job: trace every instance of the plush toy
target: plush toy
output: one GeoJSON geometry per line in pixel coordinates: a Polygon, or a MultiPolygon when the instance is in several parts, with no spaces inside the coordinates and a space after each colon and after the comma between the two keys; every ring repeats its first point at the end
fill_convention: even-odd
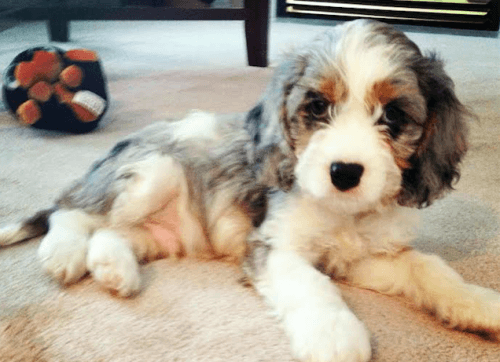
{"type": "Polygon", "coordinates": [[[108,106],[108,101],[105,78],[96,52],[84,49],[79,49],[64,51],[55,47],[46,46],[31,48],[17,55],[3,73],[3,101],[22,124],[44,129],[78,133],[89,132],[96,128],[108,106]]]}

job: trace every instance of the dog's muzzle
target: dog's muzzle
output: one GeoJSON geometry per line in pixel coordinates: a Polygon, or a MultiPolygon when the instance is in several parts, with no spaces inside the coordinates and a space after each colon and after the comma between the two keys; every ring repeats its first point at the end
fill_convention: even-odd
{"type": "Polygon", "coordinates": [[[346,191],[355,187],[360,183],[361,177],[364,171],[364,167],[360,164],[352,163],[335,162],[331,164],[330,171],[331,180],[333,184],[338,190],[342,191],[346,191]]]}

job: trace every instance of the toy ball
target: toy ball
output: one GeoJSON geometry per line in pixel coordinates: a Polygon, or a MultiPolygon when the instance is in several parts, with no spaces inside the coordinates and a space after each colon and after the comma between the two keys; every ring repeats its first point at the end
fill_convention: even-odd
{"type": "Polygon", "coordinates": [[[22,124],[40,129],[55,130],[74,133],[82,133],[94,130],[103,116],[108,107],[108,100],[105,77],[103,73],[97,53],[86,49],[77,49],[66,51],[50,46],[29,48],[17,55],[4,72],[2,90],[4,102],[10,110],[22,124]]]}

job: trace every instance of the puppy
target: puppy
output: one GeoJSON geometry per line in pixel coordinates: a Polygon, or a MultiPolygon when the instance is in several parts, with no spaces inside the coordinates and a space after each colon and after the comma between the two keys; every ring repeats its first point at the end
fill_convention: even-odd
{"type": "Polygon", "coordinates": [[[387,294],[402,294],[433,313],[450,327],[500,334],[500,296],[497,292],[467,283],[437,256],[421,254],[410,247],[413,221],[412,208],[426,207],[449,191],[459,176],[458,166],[467,149],[467,122],[472,116],[454,95],[453,83],[434,54],[425,55],[402,33],[387,24],[357,20],[334,28],[306,46],[286,54],[259,103],[246,114],[220,116],[196,112],[179,122],[157,123],[120,142],[57,200],[54,207],[17,224],[0,229],[0,244],[6,245],[45,234],[38,252],[43,268],[61,283],[75,282],[89,271],[97,283],[126,297],[140,291],[139,262],[170,256],[184,256],[230,258],[241,262],[248,278],[281,319],[296,358],[311,361],[369,361],[371,354],[369,331],[348,308],[330,277],[387,294]]]}

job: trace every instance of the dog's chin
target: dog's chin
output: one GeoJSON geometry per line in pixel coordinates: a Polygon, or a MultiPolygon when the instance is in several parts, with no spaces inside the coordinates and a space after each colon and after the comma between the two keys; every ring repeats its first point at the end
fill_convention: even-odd
{"type": "Polygon", "coordinates": [[[396,198],[400,191],[400,183],[395,180],[392,184],[387,183],[379,184],[367,182],[361,182],[358,186],[346,191],[341,191],[337,189],[326,179],[322,181],[317,179],[313,182],[309,179],[304,180],[298,179],[297,183],[301,194],[309,198],[316,203],[336,214],[348,216],[355,216],[359,214],[380,210],[396,202],[396,198]]]}
{"type": "Polygon", "coordinates": [[[323,196],[319,197],[316,195],[308,193],[316,202],[327,208],[336,214],[347,216],[352,216],[377,210],[384,206],[387,201],[381,198],[368,199],[364,197],[363,192],[359,190],[354,190],[350,191],[344,192],[335,191],[323,196]]]}

